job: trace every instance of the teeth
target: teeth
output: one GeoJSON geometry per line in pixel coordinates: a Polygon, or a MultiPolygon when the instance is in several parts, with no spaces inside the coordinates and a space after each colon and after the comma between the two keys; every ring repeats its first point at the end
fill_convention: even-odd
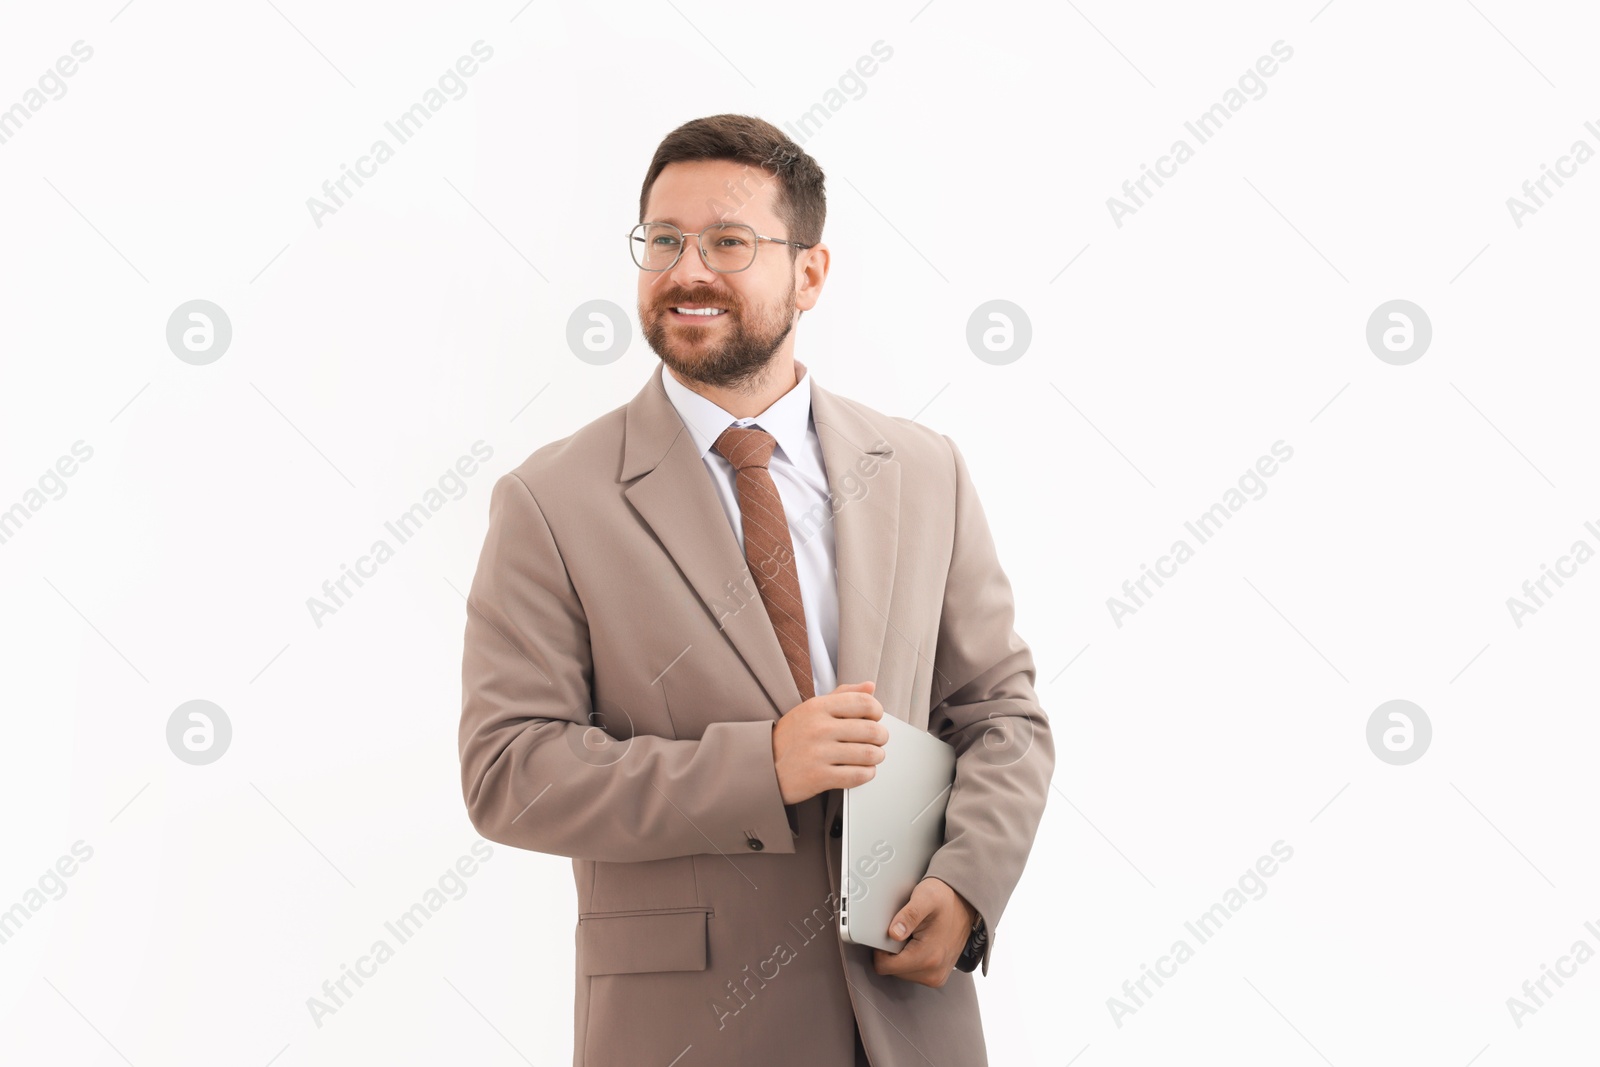
{"type": "Polygon", "coordinates": [[[720,315],[724,313],[723,309],[708,308],[696,309],[674,308],[673,310],[681,314],[708,316],[720,315]]]}

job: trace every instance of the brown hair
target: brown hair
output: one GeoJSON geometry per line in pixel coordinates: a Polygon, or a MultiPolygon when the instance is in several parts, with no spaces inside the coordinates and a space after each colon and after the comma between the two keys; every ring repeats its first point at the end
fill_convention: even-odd
{"type": "MultiPolygon", "coordinates": [[[[688,121],[668,134],[658,146],[646,174],[640,197],[640,219],[642,223],[650,191],[661,171],[670,163],[709,160],[725,160],[760,168],[766,177],[780,180],[774,210],[789,232],[785,236],[804,245],[820,243],[826,210],[823,172],[815,160],[772,124],[753,116],[722,114],[688,121]]],[[[742,194],[734,192],[732,203],[742,194]]]]}

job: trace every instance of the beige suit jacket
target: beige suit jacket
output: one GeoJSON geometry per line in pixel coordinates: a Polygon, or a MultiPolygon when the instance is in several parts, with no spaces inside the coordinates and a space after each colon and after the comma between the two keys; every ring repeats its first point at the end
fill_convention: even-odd
{"type": "MultiPolygon", "coordinates": [[[[488,530],[467,603],[459,743],[464,797],[472,824],[489,841],[572,858],[577,895],[574,1061],[578,1067],[844,1067],[852,1062],[854,1017],[874,1067],[976,1067],[987,1063],[973,974],[957,970],[940,989],[874,973],[872,949],[838,939],[839,789],[791,806],[782,803],[770,745],[776,719],[802,702],[748,568],[693,440],[662,389],[660,365],[632,401],[537,451],[493,485],[488,530]]],[[[1013,597],[962,456],[948,438],[913,421],[885,415],[819,387],[806,375],[835,511],[840,683],[873,680],[883,708],[957,747],[957,779],[948,799],[946,841],[928,868],[975,906],[989,930],[983,972],[1042,815],[1055,758],[1049,725],[1035,693],[1032,653],[1013,630],[1013,597]]],[[[541,966],[541,956],[519,947],[521,966],[541,966]]]]}

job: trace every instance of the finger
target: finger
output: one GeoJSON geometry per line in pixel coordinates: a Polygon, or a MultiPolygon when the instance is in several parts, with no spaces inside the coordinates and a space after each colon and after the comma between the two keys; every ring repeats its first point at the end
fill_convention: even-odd
{"type": "Polygon", "coordinates": [[[914,889],[912,899],[897,912],[889,925],[888,935],[895,940],[904,940],[913,932],[917,930],[924,917],[921,904],[914,889]]]}
{"type": "Polygon", "coordinates": [[[824,788],[835,789],[848,789],[863,785],[875,778],[876,767],[860,765],[839,765],[829,767],[825,779],[828,783],[824,788]]]}
{"type": "Polygon", "coordinates": [[[839,742],[853,742],[881,746],[888,741],[888,728],[881,723],[865,718],[837,719],[831,726],[832,739],[839,742]]]}
{"type": "Polygon", "coordinates": [[[830,747],[830,762],[835,765],[859,766],[860,765],[873,766],[883,761],[885,749],[874,744],[866,743],[837,743],[830,747]]]}
{"type": "Polygon", "coordinates": [[[882,705],[871,694],[862,692],[853,692],[830,695],[825,706],[828,713],[839,718],[878,719],[882,714],[882,705]]]}
{"type": "Polygon", "coordinates": [[[903,976],[920,973],[928,970],[932,963],[936,962],[933,958],[933,950],[922,942],[913,940],[897,953],[892,953],[879,949],[874,949],[874,963],[876,972],[882,975],[894,975],[903,976]]]}

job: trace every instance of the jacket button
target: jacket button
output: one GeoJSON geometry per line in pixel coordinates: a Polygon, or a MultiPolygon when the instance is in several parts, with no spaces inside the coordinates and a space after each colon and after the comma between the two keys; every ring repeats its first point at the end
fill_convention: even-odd
{"type": "Polygon", "coordinates": [[[836,838],[842,837],[842,817],[837,814],[830,830],[830,836],[836,838]]]}
{"type": "Polygon", "coordinates": [[[747,838],[747,844],[750,849],[758,851],[762,850],[765,847],[762,841],[752,836],[752,837],[747,838]]]}

